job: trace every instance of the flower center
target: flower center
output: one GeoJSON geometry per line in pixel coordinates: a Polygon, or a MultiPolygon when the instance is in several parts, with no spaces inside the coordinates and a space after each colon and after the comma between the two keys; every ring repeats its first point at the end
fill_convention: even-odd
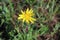
{"type": "Polygon", "coordinates": [[[30,18],[30,15],[29,14],[25,14],[25,18],[28,19],[30,18]]]}

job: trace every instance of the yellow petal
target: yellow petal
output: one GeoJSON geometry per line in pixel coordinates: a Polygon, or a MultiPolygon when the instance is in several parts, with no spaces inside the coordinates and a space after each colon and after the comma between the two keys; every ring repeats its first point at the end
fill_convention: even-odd
{"type": "Polygon", "coordinates": [[[23,16],[21,15],[20,13],[19,17],[23,16]]]}
{"type": "Polygon", "coordinates": [[[18,20],[22,19],[22,17],[18,17],[18,20]]]}
{"type": "Polygon", "coordinates": [[[24,14],[26,13],[21,10],[21,13],[24,14]]]}
{"type": "Polygon", "coordinates": [[[33,13],[33,10],[31,8],[29,12],[32,13],[33,13]]]}
{"type": "Polygon", "coordinates": [[[29,25],[29,21],[27,20],[26,21],[29,25]]]}
{"type": "Polygon", "coordinates": [[[25,19],[25,17],[23,20],[24,23],[25,19]]]}
{"type": "Polygon", "coordinates": [[[31,20],[36,21],[36,19],[32,18],[31,19],[31,20]]]}
{"type": "Polygon", "coordinates": [[[26,13],[27,15],[29,11],[29,8],[27,8],[26,13]]]}
{"type": "Polygon", "coordinates": [[[33,23],[35,22],[30,19],[29,21],[32,23],[33,23]]]}

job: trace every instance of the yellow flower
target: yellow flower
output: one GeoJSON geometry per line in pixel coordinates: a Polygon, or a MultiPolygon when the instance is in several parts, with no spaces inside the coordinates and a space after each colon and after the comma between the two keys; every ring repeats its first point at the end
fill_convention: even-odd
{"type": "Polygon", "coordinates": [[[29,8],[27,8],[26,11],[22,11],[21,9],[21,13],[23,14],[19,14],[18,20],[22,20],[23,22],[30,23],[35,23],[33,22],[37,20],[34,18],[33,19],[34,14],[32,9],[29,10],[29,8]]]}

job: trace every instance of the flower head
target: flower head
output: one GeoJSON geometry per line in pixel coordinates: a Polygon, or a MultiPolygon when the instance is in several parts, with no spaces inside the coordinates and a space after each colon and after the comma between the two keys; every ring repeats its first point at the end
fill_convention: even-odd
{"type": "Polygon", "coordinates": [[[29,8],[27,8],[26,11],[22,11],[21,9],[21,13],[23,14],[19,14],[18,20],[22,20],[23,22],[30,23],[30,22],[33,23],[35,23],[33,22],[37,20],[34,18],[33,19],[34,14],[32,9],[29,10],[29,8]]]}

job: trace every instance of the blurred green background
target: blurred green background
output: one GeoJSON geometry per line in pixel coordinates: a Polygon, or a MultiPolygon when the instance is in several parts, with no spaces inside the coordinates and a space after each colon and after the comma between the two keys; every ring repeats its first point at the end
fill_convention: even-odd
{"type": "Polygon", "coordinates": [[[60,1],[58,0],[0,0],[0,40],[60,40],[60,1]],[[26,10],[28,8],[33,8],[33,10],[35,14],[35,18],[37,19],[35,23],[33,24],[28,24],[20,22],[22,21],[18,21],[18,19],[17,19],[19,14],[21,13],[21,10],[26,10]]]}

